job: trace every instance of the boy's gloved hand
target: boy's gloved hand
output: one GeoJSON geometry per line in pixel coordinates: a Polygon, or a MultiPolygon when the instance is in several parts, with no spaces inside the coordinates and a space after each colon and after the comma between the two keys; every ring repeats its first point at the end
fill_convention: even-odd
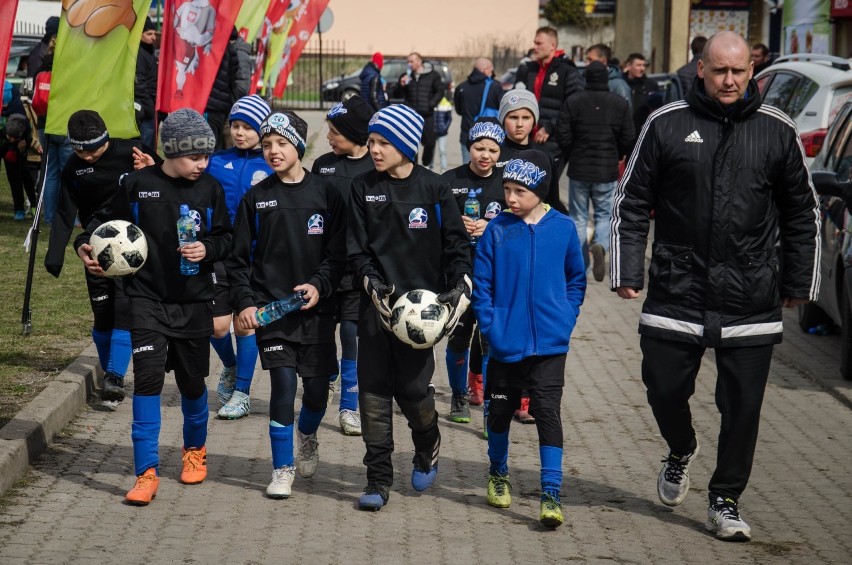
{"type": "Polygon", "coordinates": [[[379,313],[382,324],[389,331],[391,331],[390,324],[391,308],[389,303],[389,299],[395,289],[394,285],[386,285],[382,279],[374,275],[366,275],[363,280],[364,287],[367,293],[370,297],[379,313]]]}
{"type": "Polygon", "coordinates": [[[437,295],[436,300],[440,303],[447,305],[449,309],[449,316],[444,333],[445,335],[449,335],[453,330],[461,317],[466,311],[470,305],[470,300],[472,289],[472,283],[468,275],[464,274],[458,281],[454,289],[437,295]]]}

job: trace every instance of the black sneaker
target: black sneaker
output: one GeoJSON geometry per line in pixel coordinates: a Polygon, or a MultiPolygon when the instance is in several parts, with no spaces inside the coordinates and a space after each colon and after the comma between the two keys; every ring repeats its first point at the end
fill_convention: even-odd
{"type": "Polygon", "coordinates": [[[469,423],[471,419],[470,411],[468,405],[468,398],[466,394],[453,392],[451,400],[451,407],[449,415],[449,420],[458,423],[469,423]]]}
{"type": "Polygon", "coordinates": [[[101,391],[101,399],[104,401],[115,401],[120,402],[125,398],[124,379],[113,372],[107,372],[103,381],[103,387],[101,391]]]}

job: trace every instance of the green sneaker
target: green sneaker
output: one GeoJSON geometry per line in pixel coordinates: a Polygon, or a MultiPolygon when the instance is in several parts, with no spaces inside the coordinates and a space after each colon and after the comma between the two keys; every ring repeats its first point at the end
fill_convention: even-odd
{"type": "Polygon", "coordinates": [[[545,526],[553,528],[560,526],[564,520],[561,503],[558,494],[554,495],[546,492],[541,495],[540,510],[540,522],[545,526]]]}
{"type": "Polygon", "coordinates": [[[451,400],[451,407],[449,415],[449,420],[458,423],[469,423],[471,419],[470,411],[468,405],[468,399],[466,394],[457,393],[453,393],[451,400]]]}
{"type": "Polygon", "coordinates": [[[489,505],[498,508],[508,508],[511,503],[511,484],[507,475],[491,474],[489,476],[487,491],[487,500],[489,505]]]}

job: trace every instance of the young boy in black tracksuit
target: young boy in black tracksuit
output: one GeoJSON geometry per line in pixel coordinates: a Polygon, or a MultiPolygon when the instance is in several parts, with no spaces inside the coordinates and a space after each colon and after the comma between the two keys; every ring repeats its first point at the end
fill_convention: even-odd
{"type": "MultiPolygon", "coordinates": [[[[154,156],[154,151],[135,140],[111,139],[99,113],[89,110],[81,110],[71,115],[68,124],[68,139],[74,151],[62,171],[59,200],[50,232],[49,244],[44,263],[46,270],[57,278],[63,268],[65,249],[70,239],[77,216],[83,226],[88,226],[96,213],[107,205],[119,189],[119,181],[122,176],[133,171],[135,166],[135,157],[140,151],[154,156]]],[[[92,334],[101,366],[105,372],[101,398],[106,401],[121,401],[125,398],[124,379],[131,357],[129,305],[121,280],[95,276],[84,270],[94,320],[92,334]]],[[[162,163],[158,156],[155,162],[162,163]]]]}
{"type": "MultiPolygon", "coordinates": [[[[505,132],[495,118],[480,118],[471,126],[466,144],[471,156],[470,162],[445,173],[442,177],[449,184],[456,200],[471,242],[470,251],[472,261],[476,243],[488,222],[501,212],[505,205],[502,183],[502,171],[494,169],[501,153],[501,146],[505,138],[505,132]],[[479,202],[480,208],[479,219],[474,220],[464,215],[465,205],[472,191],[479,202]]],[[[476,320],[470,309],[461,319],[447,341],[446,358],[449,381],[452,391],[451,407],[449,417],[451,421],[462,423],[471,422],[468,401],[473,405],[483,405],[482,363],[483,351],[478,329],[474,332],[476,320]],[[470,356],[470,373],[467,372],[469,352],[470,356]]]]}
{"type": "Polygon", "coordinates": [[[272,480],[265,492],[272,498],[289,498],[296,469],[302,477],[312,477],[319,463],[317,431],[325,412],[330,376],[337,373],[334,294],[344,271],[346,226],[344,200],[330,182],[306,171],[301,165],[307,134],[307,124],[293,112],[272,113],[260,124],[261,142],[266,161],[275,173],[257,184],[242,197],[235,219],[235,234],[233,250],[226,263],[231,289],[231,302],[239,314],[237,322],[243,329],[255,328],[262,367],[270,372],[271,388],[269,429],[273,467],[272,480]],[[263,327],[258,326],[255,316],[258,307],[285,298],[294,292],[302,292],[306,303],[301,309],[263,327]],[[302,378],[303,394],[297,429],[299,455],[297,465],[293,466],[293,428],[297,373],[302,378]]]}
{"type": "Polygon", "coordinates": [[[402,294],[415,289],[425,289],[440,293],[437,300],[449,305],[450,315],[446,331],[452,329],[469,304],[471,272],[468,237],[448,185],[432,172],[414,164],[424,119],[408,106],[393,105],[378,111],[370,121],[368,146],[377,169],[354,179],[349,216],[348,254],[359,282],[364,285],[359,321],[358,381],[364,442],[366,446],[367,486],[359,501],[359,509],[378,510],[387,502],[393,479],[391,456],[394,448],[392,429],[392,402],[395,398],[411,429],[415,452],[411,481],[414,489],[420,491],[430,488],[436,478],[440,436],[431,380],[434,369],[433,349],[414,349],[398,340],[390,330],[390,305],[402,294]]]}
{"type": "MultiPolygon", "coordinates": [[[[373,114],[372,108],[357,95],[335,106],[326,114],[329,131],[327,138],[332,151],[317,158],[310,172],[327,178],[339,191],[348,205],[352,188],[352,180],[357,176],[374,169],[373,162],[366,147],[368,123],[373,114]]],[[[340,403],[338,421],[342,432],[347,435],[361,435],[361,424],[358,409],[357,358],[357,328],[360,299],[360,285],[355,286],[352,268],[348,266],[337,292],[338,320],[340,327],[341,354],[339,380],[336,375],[329,388],[329,404],[332,400],[335,384],[340,386],[340,403]]]]}
{"type": "Polygon", "coordinates": [[[147,263],[123,285],[130,304],[134,373],[133,418],[132,433],[136,482],[125,498],[130,505],[146,505],[157,495],[159,466],[160,397],[167,371],[174,370],[176,383],[180,391],[183,416],[183,467],[179,480],[185,484],[198,484],[207,477],[206,448],[208,413],[206,378],[209,372],[210,338],[212,334],[213,263],[226,257],[231,245],[231,229],[224,193],[218,181],[204,172],[216,139],[204,118],[194,110],[181,109],[169,115],[162,125],[160,135],[166,159],[161,166],[148,167],[124,177],[119,190],[108,207],[98,213],[74,243],[90,274],[103,274],[97,262],[84,256],[91,252],[88,235],[106,219],[123,219],[133,222],[145,233],[148,245],[147,263]],[[176,225],[182,204],[187,204],[196,223],[197,242],[178,247],[176,225]],[[200,273],[191,276],[183,275],[180,269],[181,257],[200,265],[200,273]]]}

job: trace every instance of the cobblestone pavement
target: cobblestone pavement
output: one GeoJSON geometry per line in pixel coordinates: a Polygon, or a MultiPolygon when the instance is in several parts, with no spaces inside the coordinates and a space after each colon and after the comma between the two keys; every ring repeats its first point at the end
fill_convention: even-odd
{"type": "MultiPolygon", "coordinates": [[[[412,447],[405,420],[396,412],[395,482],[388,505],[378,513],[359,512],[355,505],[365,482],[362,439],[342,436],[337,429],[335,409],[328,412],[319,431],[321,465],[312,480],[297,477],[289,500],[269,500],[263,493],[272,473],[268,437],[268,376],[258,368],[253,386],[252,415],[239,421],[215,420],[216,394],[211,394],[208,448],[209,477],[199,486],[178,484],[181,442],[180,398],[170,375],[163,393],[160,491],[149,507],[125,506],[122,498],[133,482],[129,398],[115,410],[88,405],[18,484],[0,500],[0,563],[266,563],[274,561],[312,563],[534,563],[571,561],[780,563],[803,562],[850,563],[852,552],[849,524],[852,520],[852,413],[848,383],[836,379],[838,337],[803,336],[788,314],[786,342],[777,348],[764,404],[762,427],[751,482],[741,501],[742,515],[753,527],[754,541],[744,544],[724,544],[705,532],[706,486],[713,469],[719,418],[714,402],[715,368],[712,353],[704,359],[692,405],[703,450],[691,469],[692,491],[680,508],[667,508],[657,501],[656,480],[666,449],[653,420],[639,375],[640,355],[636,330],[640,301],[622,302],[603,285],[591,282],[569,353],[562,411],[565,442],[563,501],[567,523],[553,532],[538,525],[539,467],[535,426],[511,425],[510,463],[514,502],[509,509],[496,510],[485,503],[487,460],[480,408],[473,408],[474,422],[466,425],[447,422],[450,394],[440,345],[435,379],[443,439],[438,480],[432,490],[417,494],[410,486],[412,447]]],[[[220,365],[214,354],[208,386],[214,391],[220,365]]]]}

